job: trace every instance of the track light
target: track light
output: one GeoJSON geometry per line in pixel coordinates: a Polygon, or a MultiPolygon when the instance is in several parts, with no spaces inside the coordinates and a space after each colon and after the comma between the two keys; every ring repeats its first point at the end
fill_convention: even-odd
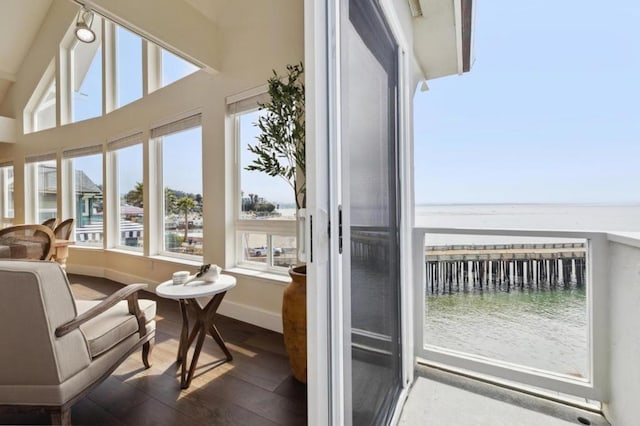
{"type": "Polygon", "coordinates": [[[78,40],[87,43],[91,43],[97,38],[91,27],[94,17],[94,13],[82,6],[78,14],[76,25],[75,34],[78,40]]]}

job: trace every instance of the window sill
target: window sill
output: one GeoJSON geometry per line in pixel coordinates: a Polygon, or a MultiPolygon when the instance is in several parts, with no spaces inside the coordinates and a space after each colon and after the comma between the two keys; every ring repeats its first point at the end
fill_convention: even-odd
{"type": "Polygon", "coordinates": [[[128,250],[119,248],[109,248],[104,251],[106,251],[121,254],[131,255],[139,257],[144,257],[144,253],[141,251],[128,250]]]}
{"type": "Polygon", "coordinates": [[[162,255],[155,255],[153,256],[149,256],[149,259],[156,261],[160,261],[165,263],[178,264],[193,267],[199,267],[202,265],[202,261],[198,261],[179,257],[175,257],[162,255]]]}
{"type": "Polygon", "coordinates": [[[272,283],[285,286],[289,284],[291,280],[289,276],[285,274],[279,274],[272,272],[251,269],[247,268],[239,267],[235,267],[233,268],[225,269],[223,273],[229,273],[236,276],[240,276],[249,278],[253,278],[272,282],[272,283]]]}
{"type": "Polygon", "coordinates": [[[69,245],[69,249],[72,250],[86,250],[93,251],[104,250],[104,248],[102,247],[90,246],[78,245],[77,243],[75,244],[69,245]]]}

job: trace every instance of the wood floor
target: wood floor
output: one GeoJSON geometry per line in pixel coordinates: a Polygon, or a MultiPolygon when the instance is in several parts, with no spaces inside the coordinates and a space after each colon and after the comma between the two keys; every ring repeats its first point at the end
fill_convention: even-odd
{"type": "MultiPolygon", "coordinates": [[[[157,300],[157,320],[156,344],[152,353],[153,367],[145,371],[139,350],[127,359],[109,378],[73,407],[72,418],[73,425],[241,425],[245,426],[278,425],[306,425],[306,387],[292,378],[284,349],[282,335],[226,317],[218,316],[216,324],[234,358],[232,362],[219,364],[225,355],[208,335],[191,386],[186,390],[180,390],[178,370],[175,361],[181,322],[178,302],[160,298],[145,292],[141,297],[157,300]]],[[[81,299],[102,299],[122,286],[106,279],[69,275],[74,295],[81,299]]],[[[35,411],[18,413],[0,409],[0,424],[49,424],[49,415],[35,411]]]]}

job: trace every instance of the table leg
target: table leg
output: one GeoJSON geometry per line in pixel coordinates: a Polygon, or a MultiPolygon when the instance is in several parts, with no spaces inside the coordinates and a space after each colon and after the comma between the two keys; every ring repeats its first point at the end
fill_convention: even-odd
{"type": "Polygon", "coordinates": [[[214,340],[215,340],[221,349],[222,349],[226,356],[228,361],[234,360],[232,355],[226,346],[225,342],[223,340],[214,324],[211,324],[209,331],[214,340]]]}
{"type": "Polygon", "coordinates": [[[186,379],[186,362],[187,352],[189,347],[188,343],[189,327],[189,323],[186,302],[181,299],[179,302],[182,319],[182,327],[181,329],[179,345],[177,357],[177,363],[178,365],[182,364],[181,375],[181,383],[186,379]]]}
{"type": "MultiPolygon", "coordinates": [[[[204,325],[200,320],[196,326],[198,330],[198,337],[194,351],[186,380],[181,380],[181,388],[185,389],[189,387],[193,377],[201,351],[206,335],[206,328],[205,330],[204,325]]],[[[186,364],[186,360],[183,365],[186,364]]]]}
{"type": "Polygon", "coordinates": [[[200,307],[195,300],[180,300],[180,307],[182,316],[183,324],[181,331],[179,348],[178,353],[178,364],[181,364],[181,388],[185,389],[189,387],[192,380],[203,345],[205,338],[208,332],[223,351],[226,357],[226,361],[232,360],[233,358],[225,343],[214,324],[216,313],[226,292],[215,295],[204,308],[200,307]],[[195,323],[192,330],[189,330],[188,309],[190,305],[196,316],[195,323]],[[189,367],[187,369],[187,354],[189,348],[197,338],[196,344],[189,367]]]}

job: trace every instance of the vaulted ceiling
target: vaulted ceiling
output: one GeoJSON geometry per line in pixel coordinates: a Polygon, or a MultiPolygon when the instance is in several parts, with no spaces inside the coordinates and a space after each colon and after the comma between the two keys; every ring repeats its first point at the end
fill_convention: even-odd
{"type": "Polygon", "coordinates": [[[7,91],[12,83],[16,80],[16,74],[40,27],[53,0],[1,0],[0,5],[0,105],[7,91]]]}
{"type": "MultiPolygon", "coordinates": [[[[21,65],[35,38],[54,0],[6,0],[0,0],[0,105],[1,105],[11,85],[16,79],[21,65]]],[[[203,15],[210,21],[215,23],[230,0],[182,0],[203,15]]],[[[70,0],[55,0],[56,1],[72,1],[70,0]]]]}

